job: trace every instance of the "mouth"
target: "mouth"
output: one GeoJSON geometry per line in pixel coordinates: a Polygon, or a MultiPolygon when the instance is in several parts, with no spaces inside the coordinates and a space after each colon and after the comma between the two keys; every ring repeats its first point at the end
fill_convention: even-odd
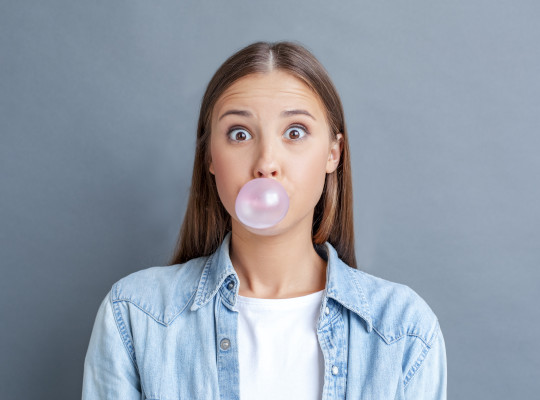
{"type": "Polygon", "coordinates": [[[242,223],[253,228],[261,229],[271,227],[277,224],[284,218],[288,211],[289,207],[289,197],[287,192],[280,182],[274,179],[266,178],[256,178],[245,183],[240,190],[235,201],[235,211],[237,216],[242,223]]]}

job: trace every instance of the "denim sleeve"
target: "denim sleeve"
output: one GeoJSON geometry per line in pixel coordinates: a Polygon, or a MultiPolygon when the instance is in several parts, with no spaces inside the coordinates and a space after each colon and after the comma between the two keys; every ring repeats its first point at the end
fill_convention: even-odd
{"type": "Polygon", "coordinates": [[[445,343],[443,335],[439,325],[436,335],[430,346],[424,344],[423,349],[415,363],[410,369],[407,374],[410,378],[407,382],[405,388],[405,398],[412,400],[447,400],[447,365],[445,343]]]}
{"type": "Polygon", "coordinates": [[[119,330],[124,324],[119,313],[115,316],[111,299],[111,292],[109,292],[98,309],[84,363],[82,400],[98,400],[113,399],[138,400],[142,397],[138,370],[127,349],[119,330]]]}

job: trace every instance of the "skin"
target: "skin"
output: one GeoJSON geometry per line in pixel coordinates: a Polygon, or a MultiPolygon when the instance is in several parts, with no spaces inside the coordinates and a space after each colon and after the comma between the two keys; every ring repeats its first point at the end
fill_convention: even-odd
{"type": "Polygon", "coordinates": [[[311,234],[314,209],[322,194],[326,174],[334,171],[338,166],[342,148],[343,135],[339,132],[337,141],[331,141],[323,104],[315,93],[299,79],[284,71],[273,70],[267,73],[249,75],[238,80],[223,93],[215,104],[212,114],[210,144],[211,160],[209,171],[214,174],[219,195],[224,206],[232,218],[232,232],[230,248],[230,258],[240,281],[239,294],[246,297],[267,298],[288,298],[306,295],[325,289],[327,264],[316,252],[313,247],[311,234]],[[276,179],[283,185],[289,196],[289,209],[285,217],[275,226],[267,229],[254,229],[241,223],[235,214],[235,200],[245,182],[261,177],[276,179]],[[283,110],[307,110],[315,118],[305,115],[280,115],[283,110]],[[231,110],[249,111],[250,116],[230,114],[220,118],[224,113],[231,110]],[[308,129],[294,127],[299,124],[308,129]]]}

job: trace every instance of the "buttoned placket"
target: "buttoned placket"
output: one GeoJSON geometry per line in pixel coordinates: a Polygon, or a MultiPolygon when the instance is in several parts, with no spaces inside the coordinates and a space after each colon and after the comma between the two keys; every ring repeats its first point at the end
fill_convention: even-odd
{"type": "Polygon", "coordinates": [[[236,293],[235,291],[236,281],[232,274],[225,281],[215,298],[215,305],[217,356],[218,383],[221,400],[239,400],[239,362],[237,338],[237,330],[238,312],[234,307],[236,293]]]}
{"type": "Polygon", "coordinates": [[[332,299],[325,296],[320,309],[324,311],[319,318],[317,330],[317,334],[319,342],[324,359],[324,380],[322,398],[324,400],[330,400],[345,399],[347,370],[347,356],[348,346],[342,312],[342,306],[332,299]]]}

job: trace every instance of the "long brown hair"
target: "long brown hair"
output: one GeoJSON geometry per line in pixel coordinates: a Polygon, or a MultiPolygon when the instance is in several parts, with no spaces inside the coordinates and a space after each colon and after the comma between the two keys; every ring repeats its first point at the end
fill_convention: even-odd
{"type": "Polygon", "coordinates": [[[294,42],[282,41],[280,42],[255,42],[243,48],[228,58],[219,68],[210,81],[202,99],[197,130],[196,150],[188,204],[175,249],[169,265],[184,263],[193,258],[210,255],[215,251],[231,228],[231,218],[219,199],[214,175],[209,172],[210,154],[209,145],[212,111],[217,100],[226,89],[240,78],[253,73],[265,73],[275,69],[287,72],[303,81],[318,95],[324,105],[332,139],[336,141],[337,133],[343,133],[343,146],[338,168],[326,176],[322,194],[315,208],[312,227],[312,240],[315,245],[320,245],[327,241],[336,249],[340,259],[353,268],[357,268],[354,243],[353,208],[353,196],[348,137],[341,100],[327,72],[314,55],[301,45],[294,42]]]}

